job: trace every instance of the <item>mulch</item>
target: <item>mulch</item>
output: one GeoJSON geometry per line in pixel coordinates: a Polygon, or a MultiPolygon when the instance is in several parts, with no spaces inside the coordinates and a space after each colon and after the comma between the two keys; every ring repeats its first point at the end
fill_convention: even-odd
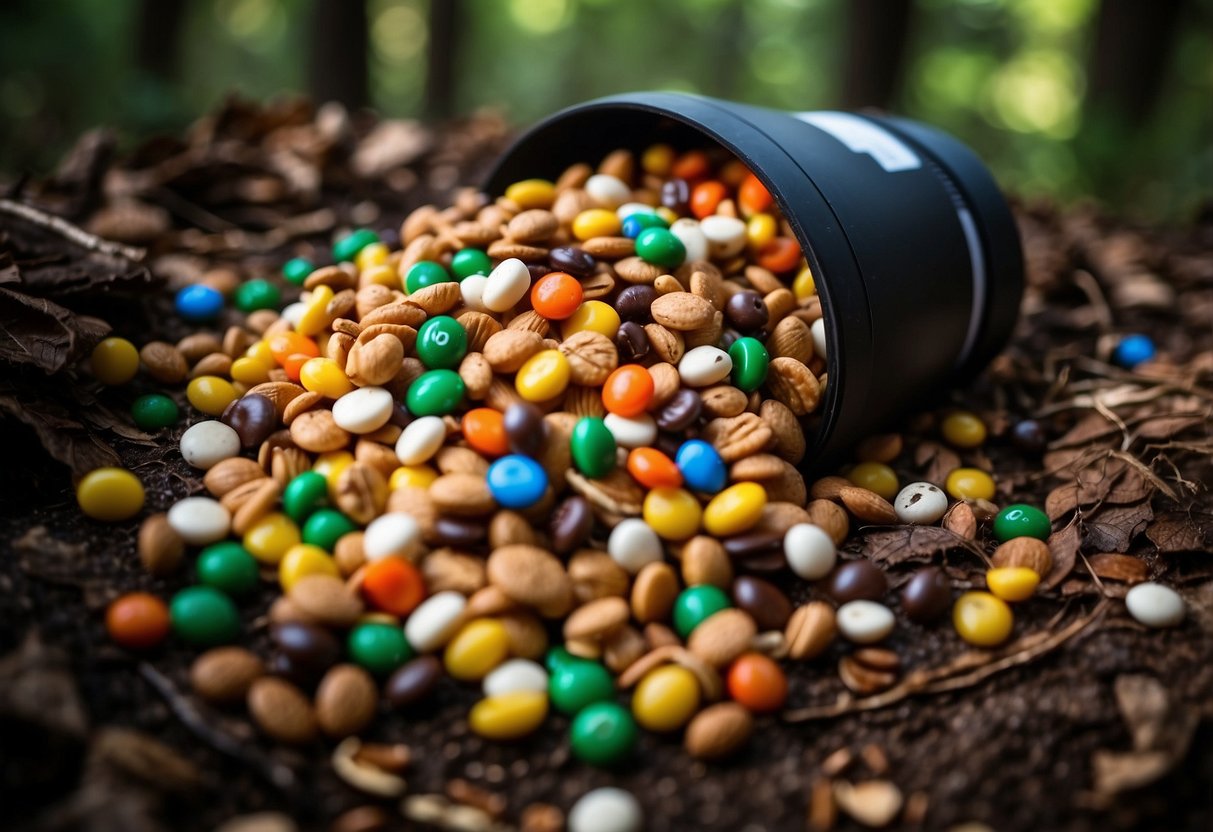
{"type": "MultiPolygon", "coordinates": [[[[380,717],[370,737],[410,746],[409,794],[443,794],[459,779],[503,798],[508,827],[535,801],[567,809],[587,789],[613,783],[634,792],[645,808],[649,830],[806,829],[812,818],[840,829],[862,828],[845,815],[830,819],[820,796],[836,781],[889,780],[907,797],[895,828],[947,829],[978,822],[995,829],[1213,829],[1213,495],[1213,210],[1181,228],[1148,228],[1108,218],[1089,205],[1016,204],[1029,268],[1023,314],[1010,347],[968,388],[939,393],[938,408],[900,421],[906,448],[893,465],[902,481],[936,480],[961,463],[997,472],[997,503],[1026,502],[1046,507],[1057,529],[1049,543],[1056,564],[1039,597],[1018,608],[1015,642],[976,656],[946,627],[901,624],[888,645],[902,657],[903,677],[890,691],[857,698],[839,682],[840,643],[814,662],[790,665],[789,712],[760,721],[747,750],[726,764],[691,762],[676,740],[645,736],[633,764],[617,772],[592,769],[570,757],[565,719],[553,716],[536,736],[512,745],[485,743],[466,729],[474,691],[450,683],[420,712],[380,717]],[[1132,583],[1149,577],[1175,586],[1190,605],[1187,623],[1172,631],[1149,631],[1129,619],[1120,600],[1132,583]],[[958,452],[938,441],[938,414],[951,405],[977,411],[991,428],[991,440],[980,450],[958,452]],[[1109,360],[1118,337],[1130,331],[1151,335],[1160,357],[1130,373],[1109,360]],[[1031,417],[1043,426],[1048,447],[1028,450],[1011,440],[1014,425],[1031,417]]],[[[409,828],[398,804],[356,793],[331,771],[327,744],[288,751],[263,741],[240,712],[217,712],[190,695],[185,677],[194,652],[171,643],[145,656],[119,650],[104,637],[103,609],[116,595],[139,587],[167,596],[189,580],[146,575],[135,556],[136,522],[105,526],[83,519],[75,505],[70,475],[119,460],[144,479],[152,511],[201,489],[170,436],[149,436],[132,427],[125,409],[150,383],[103,390],[77,365],[110,329],[137,342],[186,334],[171,310],[172,290],[213,269],[233,269],[245,277],[271,275],[287,257],[313,250],[319,259],[336,231],[365,224],[391,237],[408,210],[478,180],[509,137],[503,121],[487,114],[441,127],[386,120],[293,100],[261,106],[233,100],[177,137],[160,138],[124,152],[104,129],[87,134],[49,178],[9,181],[0,198],[0,416],[7,447],[0,497],[0,801],[8,829],[202,830],[253,812],[285,812],[301,829],[355,829],[347,810],[374,805],[387,828],[409,828]]],[[[993,543],[986,529],[967,547],[931,530],[872,528],[852,533],[845,550],[883,563],[895,587],[923,562],[943,565],[956,586],[979,586],[993,543]]],[[[267,646],[255,623],[273,598],[269,591],[241,609],[255,649],[267,646]]],[[[270,814],[249,829],[290,829],[283,816],[270,814]]],[[[792,582],[795,601],[812,595],[802,582],[792,582]]]]}

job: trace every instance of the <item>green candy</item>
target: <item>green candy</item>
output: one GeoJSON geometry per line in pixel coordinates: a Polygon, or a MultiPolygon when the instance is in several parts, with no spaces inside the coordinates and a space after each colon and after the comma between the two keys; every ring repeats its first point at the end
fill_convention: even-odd
{"type": "Polygon", "coordinates": [[[650,227],[641,232],[636,238],[635,243],[636,254],[647,262],[672,269],[682,264],[686,256],[685,246],[674,234],[665,228],[657,227],[650,227]]]}
{"type": "Polygon", "coordinates": [[[452,277],[442,265],[434,261],[423,261],[418,262],[408,269],[405,280],[406,293],[412,294],[423,288],[445,282],[452,282],[452,277]]]}
{"type": "Polygon", "coordinates": [[[461,280],[467,277],[475,275],[487,276],[492,271],[492,262],[489,256],[482,250],[468,247],[460,250],[453,255],[451,263],[451,270],[456,277],[461,280]]]}
{"type": "Polygon", "coordinates": [[[415,347],[418,356],[428,369],[452,369],[458,366],[467,352],[467,334],[463,326],[453,318],[444,315],[430,318],[419,328],[415,347]]]}
{"type": "Polygon", "coordinates": [[[415,416],[438,415],[446,415],[454,411],[462,402],[466,392],[464,382],[457,373],[449,369],[434,369],[424,373],[411,384],[406,393],[406,405],[409,412],[415,416]]]}
{"type": "Polygon", "coordinates": [[[727,595],[717,587],[706,583],[685,588],[676,598],[673,613],[673,617],[676,630],[685,640],[700,623],[715,613],[733,606],[727,595]]]}
{"type": "Polygon", "coordinates": [[[1014,504],[1002,509],[995,518],[993,528],[996,537],[1002,542],[1019,537],[1031,537],[1046,541],[1051,533],[1051,522],[1044,512],[1034,507],[1023,504],[1014,504]]]}
{"type": "Polygon", "coordinates": [[[386,675],[413,657],[413,651],[407,642],[401,627],[387,623],[371,622],[358,625],[351,630],[347,639],[347,650],[352,660],[374,674],[386,675]]]}
{"type": "Polygon", "coordinates": [[[552,674],[569,663],[575,661],[583,661],[569,653],[563,646],[557,646],[549,649],[544,659],[544,664],[549,673],[552,674]]]}
{"type": "Polygon", "coordinates": [[[638,739],[638,730],[634,718],[627,709],[614,702],[599,702],[587,706],[573,719],[570,730],[570,740],[573,753],[581,760],[596,766],[609,766],[619,763],[633,752],[638,739]]]}
{"type": "Polygon", "coordinates": [[[136,425],[143,430],[154,430],[163,428],[173,425],[179,419],[179,409],[175,402],[169,397],[161,394],[146,394],[138,398],[132,403],[131,410],[132,417],[136,425]]]}
{"type": "Polygon", "coordinates": [[[323,508],[314,512],[307,520],[302,529],[302,539],[304,543],[314,545],[331,552],[339,539],[346,534],[358,529],[357,525],[343,514],[335,509],[323,508]]]}
{"type": "Polygon", "coordinates": [[[740,337],[730,346],[728,353],[733,363],[731,375],[733,385],[747,393],[755,391],[765,382],[770,362],[769,353],[758,339],[750,337],[740,337]]]}
{"type": "Polygon", "coordinates": [[[563,713],[571,715],[594,703],[608,701],[613,698],[615,691],[613,678],[608,670],[597,662],[570,657],[570,660],[556,667],[549,677],[549,694],[553,707],[563,713]]]}
{"type": "Polygon", "coordinates": [[[259,579],[259,570],[257,561],[238,543],[230,541],[211,544],[203,549],[195,563],[200,583],[220,590],[230,595],[241,595],[251,591],[257,587],[259,579]]]}
{"type": "Polygon", "coordinates": [[[292,479],[283,490],[282,501],[284,512],[295,524],[301,524],[315,511],[327,502],[327,481],[324,476],[314,471],[305,471],[292,479]]]}
{"type": "Polygon", "coordinates": [[[298,257],[288,261],[283,265],[282,272],[285,279],[289,282],[296,285],[301,285],[315,268],[314,264],[308,258],[298,257]]]}
{"type": "Polygon", "coordinates": [[[180,591],[173,598],[170,604],[170,622],[176,635],[192,645],[208,647],[232,642],[238,636],[240,629],[240,619],[235,606],[229,597],[214,587],[206,586],[193,586],[180,591]]]}
{"type": "Polygon", "coordinates": [[[338,262],[352,262],[363,248],[379,241],[379,235],[370,229],[362,228],[354,231],[338,240],[333,244],[332,251],[333,259],[338,262]]]}
{"type": "Polygon", "coordinates": [[[570,450],[573,461],[578,470],[587,477],[596,478],[604,476],[616,466],[616,440],[602,418],[592,417],[583,417],[575,425],[570,438],[570,450]]]}
{"type": "Polygon", "coordinates": [[[254,279],[245,282],[238,287],[235,293],[235,302],[238,309],[247,313],[264,309],[275,309],[281,304],[281,293],[277,287],[265,280],[259,279],[254,279]]]}

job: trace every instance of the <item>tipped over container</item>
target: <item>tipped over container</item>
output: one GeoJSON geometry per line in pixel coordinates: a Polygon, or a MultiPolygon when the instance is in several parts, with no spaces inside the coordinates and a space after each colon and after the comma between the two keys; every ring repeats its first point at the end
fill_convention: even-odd
{"type": "Polygon", "coordinates": [[[489,194],[500,195],[511,182],[534,177],[555,178],[571,164],[600,158],[620,147],[640,152],[656,142],[687,150],[717,145],[733,153],[765,184],[797,236],[821,299],[826,332],[828,385],[809,439],[808,468],[835,461],[860,439],[893,426],[908,409],[977,374],[1005,346],[1016,320],[1023,287],[1022,253],[1015,221],[991,174],[972,151],[941,131],[907,119],[832,111],[791,113],[680,93],[646,92],[605,97],[564,110],[531,127],[504,155],[485,183],[489,194]]]}

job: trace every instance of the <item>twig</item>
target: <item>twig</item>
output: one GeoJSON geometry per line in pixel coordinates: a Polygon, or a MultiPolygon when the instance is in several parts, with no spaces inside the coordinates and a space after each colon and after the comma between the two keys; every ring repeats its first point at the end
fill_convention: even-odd
{"type": "Polygon", "coordinates": [[[1052,651],[1083,631],[1100,617],[1110,604],[1106,599],[1100,602],[1089,615],[1078,619],[1058,631],[1043,630],[1023,637],[1003,650],[986,654],[972,652],[963,654],[947,665],[918,671],[909,675],[899,684],[883,693],[857,700],[847,694],[831,705],[811,706],[785,712],[783,717],[786,722],[800,722],[830,719],[849,714],[875,710],[887,707],[915,695],[928,695],[957,690],[975,685],[1002,671],[1028,663],[1052,651]]]}
{"type": "Polygon", "coordinates": [[[5,199],[0,199],[0,211],[22,218],[41,227],[47,228],[88,250],[141,262],[147,253],[145,249],[123,245],[96,236],[61,218],[21,203],[5,199]]]}
{"type": "Polygon", "coordinates": [[[295,790],[298,784],[295,773],[288,767],[276,762],[241,739],[216,726],[185,696],[177,688],[171,680],[147,662],[140,662],[138,669],[140,674],[165,700],[172,712],[189,731],[220,753],[242,762],[280,790],[287,792],[295,790]]]}

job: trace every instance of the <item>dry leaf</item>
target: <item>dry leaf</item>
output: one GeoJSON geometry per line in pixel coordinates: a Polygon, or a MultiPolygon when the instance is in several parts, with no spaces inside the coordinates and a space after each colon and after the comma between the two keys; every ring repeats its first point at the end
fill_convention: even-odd
{"type": "Polygon", "coordinates": [[[1089,549],[1107,552],[1126,551],[1133,539],[1144,530],[1154,515],[1149,503],[1143,502],[1132,506],[1116,506],[1103,508],[1091,517],[1082,519],[1083,533],[1083,545],[1089,549]]]}
{"type": "Polygon", "coordinates": [[[928,561],[938,554],[954,548],[965,548],[967,541],[950,531],[942,528],[929,526],[907,526],[896,529],[865,534],[863,554],[874,562],[892,565],[914,560],[928,561]]]}
{"type": "Polygon", "coordinates": [[[1200,512],[1176,512],[1160,514],[1146,529],[1146,535],[1157,548],[1160,553],[1171,553],[1191,551],[1208,551],[1213,545],[1213,515],[1200,512]]]}
{"type": "Polygon", "coordinates": [[[1078,525],[1073,521],[1069,525],[1051,534],[1047,542],[1053,562],[1053,568],[1043,582],[1043,588],[1048,589],[1053,589],[1065,579],[1075,567],[1080,541],[1078,525]]]}

